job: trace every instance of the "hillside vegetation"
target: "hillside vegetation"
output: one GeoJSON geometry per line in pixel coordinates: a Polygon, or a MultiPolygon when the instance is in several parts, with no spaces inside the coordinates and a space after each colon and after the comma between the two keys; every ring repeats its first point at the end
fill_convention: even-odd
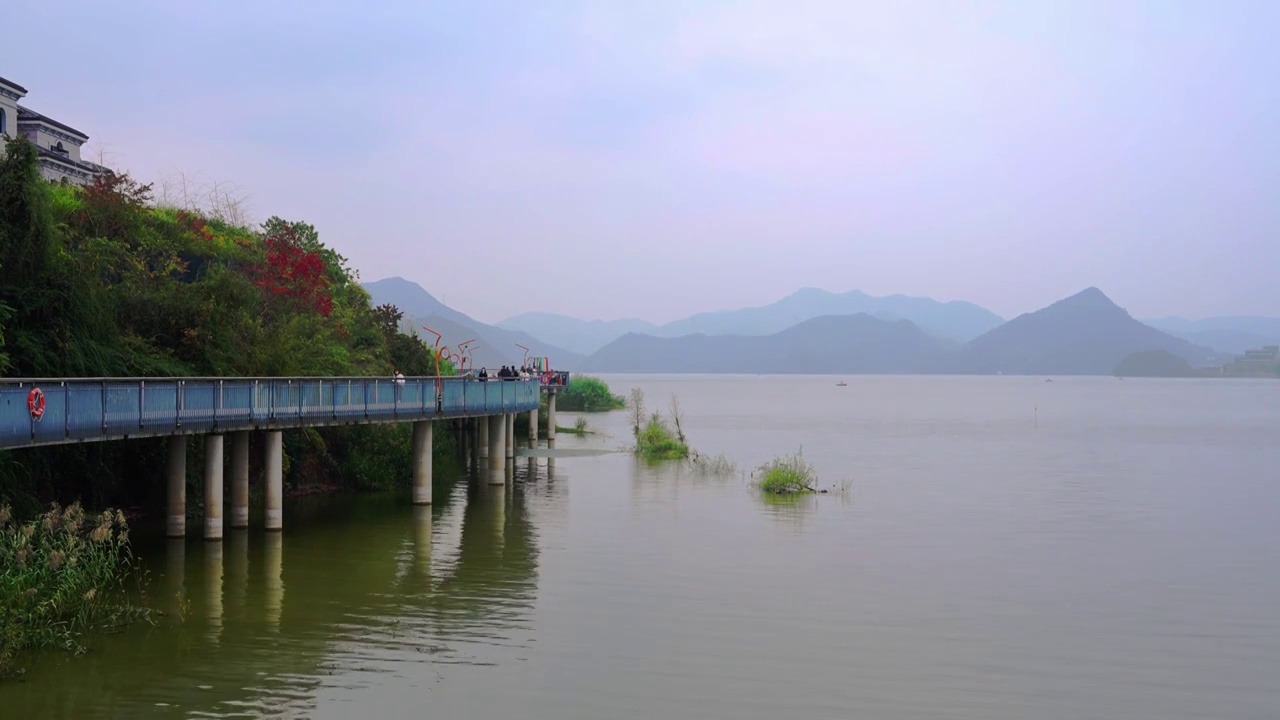
{"type": "MultiPolygon", "coordinates": [[[[374,308],[345,259],[321,241],[313,225],[272,217],[255,229],[234,226],[198,212],[155,205],[150,188],[124,174],[103,176],[86,188],[46,183],[39,175],[36,150],[26,139],[8,141],[0,166],[0,371],[9,377],[252,375],[349,375],[432,374],[438,369],[432,352],[415,339],[397,332],[402,316],[393,306],[374,308]]],[[[8,502],[27,514],[46,501],[83,499],[89,506],[155,504],[162,490],[155,481],[163,462],[163,439],[39,448],[6,453],[0,459],[0,504],[8,502]]],[[[384,426],[286,432],[287,484],[319,482],[381,487],[406,479],[410,444],[407,427],[384,426]]],[[[199,469],[201,450],[194,444],[188,460],[199,469]]],[[[447,435],[436,447],[447,453],[447,435]]]]}

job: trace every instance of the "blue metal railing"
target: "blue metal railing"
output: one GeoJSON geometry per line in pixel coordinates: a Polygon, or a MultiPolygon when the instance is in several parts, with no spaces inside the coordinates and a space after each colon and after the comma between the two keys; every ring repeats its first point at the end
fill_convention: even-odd
{"type": "Polygon", "coordinates": [[[535,410],[539,405],[540,384],[537,380],[481,382],[473,379],[418,377],[400,380],[388,378],[190,378],[0,379],[0,448],[205,432],[454,418],[535,410]]]}

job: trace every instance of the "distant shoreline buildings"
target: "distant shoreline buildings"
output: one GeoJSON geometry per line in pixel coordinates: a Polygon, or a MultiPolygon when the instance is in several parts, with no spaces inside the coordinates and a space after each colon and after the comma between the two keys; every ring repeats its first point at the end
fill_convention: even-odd
{"type": "Polygon", "coordinates": [[[110,171],[107,167],[81,159],[81,147],[90,137],[82,132],[19,104],[28,92],[25,88],[0,76],[0,134],[6,138],[25,137],[36,146],[39,156],[39,166],[42,175],[49,181],[83,185],[88,183],[96,176],[110,171]]]}

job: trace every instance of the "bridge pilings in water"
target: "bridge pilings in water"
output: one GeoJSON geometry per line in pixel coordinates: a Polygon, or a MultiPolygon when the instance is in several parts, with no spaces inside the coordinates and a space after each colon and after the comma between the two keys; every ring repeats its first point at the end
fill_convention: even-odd
{"type": "Polygon", "coordinates": [[[269,531],[278,531],[282,529],[283,471],[283,445],[282,430],[272,430],[266,432],[264,506],[265,510],[265,529],[269,531]]]}
{"type": "Polygon", "coordinates": [[[167,495],[166,533],[168,537],[181,537],[185,535],[186,507],[186,436],[171,436],[168,441],[168,457],[166,473],[167,495]]]}
{"type": "Polygon", "coordinates": [[[431,421],[418,421],[413,423],[412,494],[412,500],[415,505],[428,505],[432,503],[432,461],[433,427],[431,421]]]}
{"type": "Polygon", "coordinates": [[[248,431],[240,431],[231,434],[231,450],[230,454],[231,474],[231,498],[230,523],[232,528],[247,528],[249,524],[249,468],[250,436],[248,431]]]}
{"type": "MultiPolygon", "coordinates": [[[[204,434],[204,462],[202,484],[204,507],[202,534],[206,540],[218,541],[224,538],[224,477],[230,475],[229,527],[239,529],[249,527],[250,442],[252,430],[204,434]],[[229,438],[229,453],[225,446],[229,438]]],[[[464,448],[470,442],[472,458],[482,470],[481,459],[487,459],[487,485],[506,485],[516,463],[515,412],[469,418],[461,425],[464,448]]],[[[166,535],[172,539],[186,536],[186,506],[187,434],[169,437],[166,470],[166,535]]],[[[264,530],[282,531],[283,471],[283,431],[276,429],[261,431],[264,471],[264,530]]],[[[412,503],[421,506],[433,504],[432,481],[433,420],[412,421],[412,503]]],[[[536,410],[531,412],[530,440],[537,441],[536,410]]],[[[548,431],[548,443],[554,447],[554,431],[548,431]]],[[[554,393],[549,399],[554,408],[554,393]]]]}
{"type": "Polygon", "coordinates": [[[205,502],[204,513],[204,538],[208,540],[221,540],[223,535],[224,443],[224,436],[220,434],[210,434],[205,436],[205,458],[203,485],[205,502]]]}
{"type": "Polygon", "coordinates": [[[556,402],[557,394],[555,389],[549,389],[547,398],[548,406],[548,425],[547,430],[548,448],[555,448],[556,428],[556,402]]]}

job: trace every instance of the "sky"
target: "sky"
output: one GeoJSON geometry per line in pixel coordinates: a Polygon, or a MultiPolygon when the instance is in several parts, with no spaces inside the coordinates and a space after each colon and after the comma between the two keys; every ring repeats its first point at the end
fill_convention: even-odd
{"type": "Polygon", "coordinates": [[[5,9],[6,25],[33,31],[0,33],[0,75],[29,89],[23,104],[90,134],[93,158],[157,183],[158,195],[228,188],[258,222],[272,215],[309,222],[370,281],[395,274],[416,281],[449,305],[489,322],[529,310],[593,319],[632,317],[663,323],[700,311],[766,304],[803,287],[969,300],[1011,317],[1096,285],[1137,317],[1280,313],[1280,43],[1280,2],[1080,1],[1076,2],[904,0],[892,3],[845,0],[647,0],[454,2],[19,0],[5,9]]]}

